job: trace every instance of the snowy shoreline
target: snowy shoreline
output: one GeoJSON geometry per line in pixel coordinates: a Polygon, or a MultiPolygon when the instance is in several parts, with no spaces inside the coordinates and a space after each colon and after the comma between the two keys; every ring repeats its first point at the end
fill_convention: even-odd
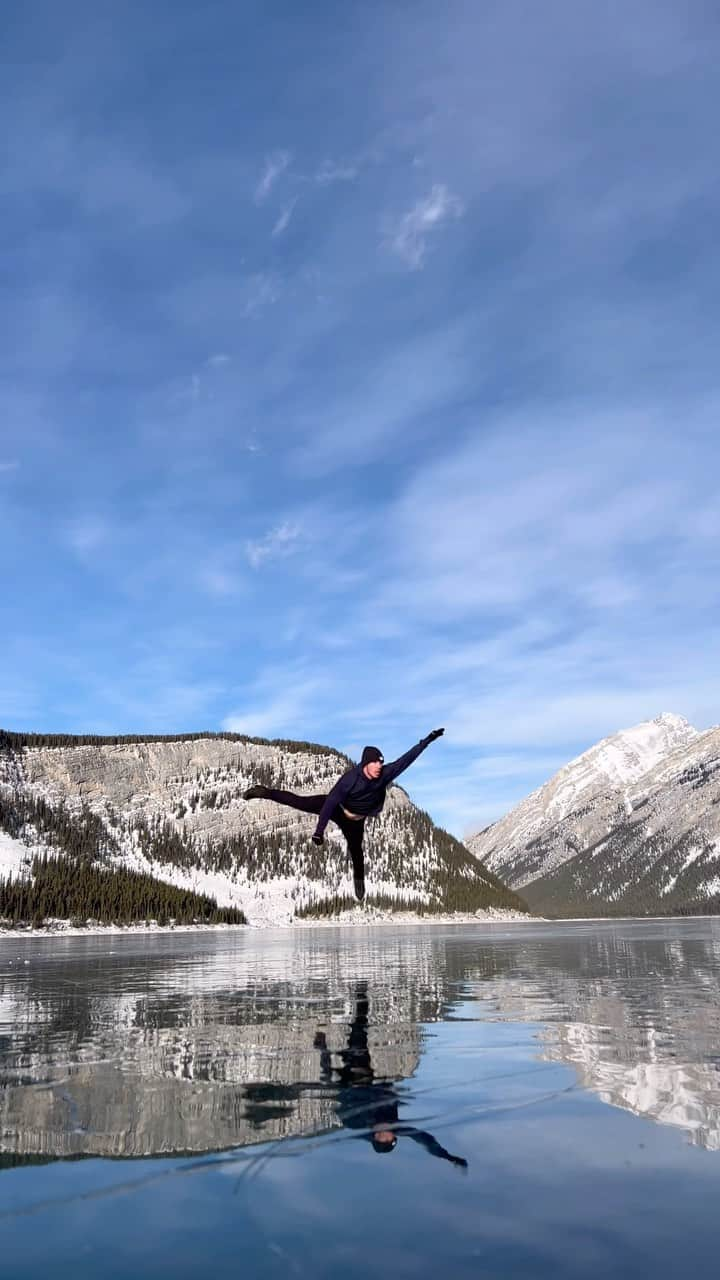
{"type": "Polygon", "coordinates": [[[9,939],[61,937],[164,935],[179,933],[203,933],[249,931],[254,933],[278,930],[342,927],[372,927],[380,925],[419,924],[481,924],[527,922],[536,922],[539,918],[521,913],[491,909],[477,914],[465,913],[422,915],[411,912],[390,913],[371,908],[357,907],[333,917],[314,919],[297,919],[284,923],[251,922],[244,924],[182,924],[161,926],[153,922],[127,925],[99,924],[95,923],[84,926],[71,925],[69,921],[53,920],[41,928],[0,926],[0,940],[9,939]]]}
{"type": "Polygon", "coordinates": [[[209,933],[242,931],[254,933],[347,927],[351,928],[409,925],[438,925],[549,924],[553,925],[637,922],[648,923],[719,919],[713,914],[686,916],[638,916],[616,917],[610,916],[551,918],[498,909],[468,913],[419,914],[408,911],[394,913],[359,906],[333,917],[296,919],[282,922],[255,921],[242,924],[197,924],[159,925],[153,922],[127,925],[106,925],[94,923],[86,926],[71,925],[69,921],[55,920],[40,928],[26,927],[13,928],[0,924],[0,943],[4,938],[9,940],[95,936],[99,937],[146,936],[170,935],[180,933],[209,933]]]}

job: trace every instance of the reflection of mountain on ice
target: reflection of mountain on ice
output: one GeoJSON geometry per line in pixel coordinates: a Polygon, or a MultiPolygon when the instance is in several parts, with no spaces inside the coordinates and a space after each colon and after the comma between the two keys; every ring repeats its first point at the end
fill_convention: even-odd
{"type": "MultiPolygon", "coordinates": [[[[608,929],[605,934],[585,941],[584,975],[571,974],[562,949],[532,976],[517,977],[517,968],[510,979],[495,981],[485,992],[503,1018],[546,1023],[540,1035],[544,1058],[574,1067],[580,1085],[598,1095],[603,1101],[654,1121],[683,1128],[693,1144],[720,1151],[720,995],[718,943],[713,937],[703,942],[659,939],[630,946],[608,929]]],[[[522,959],[528,968],[535,963],[531,952],[522,959]]],[[[660,926],[670,934],[672,927],[660,926]]]]}
{"type": "MultiPolygon", "coordinates": [[[[0,1133],[1,1150],[12,1153],[63,1156],[82,1154],[132,1157],[226,1148],[328,1129],[337,1125],[335,1095],[319,1086],[319,1054],[313,1047],[318,1021],[308,1018],[283,1025],[171,1031],[134,1032],[115,1061],[76,1066],[51,1083],[37,1082],[33,1087],[5,1084],[0,1133]],[[257,1118],[246,1090],[255,1083],[303,1084],[297,1095],[257,1118]]],[[[378,1073],[391,1079],[409,1077],[417,1066],[419,1048],[417,1035],[402,1027],[396,1044],[370,1039],[369,1047],[378,1073]]],[[[330,1049],[344,1048],[343,1026],[334,1026],[327,1038],[330,1049]]]]}
{"type": "MultiPolygon", "coordinates": [[[[321,962],[324,977],[318,980],[318,955],[309,938],[305,947],[291,940],[256,951],[238,941],[225,951],[159,962],[149,991],[145,965],[133,963],[131,946],[116,964],[101,955],[95,973],[85,962],[63,967],[58,983],[52,974],[21,971],[15,976],[13,994],[4,995],[0,976],[0,1027],[2,1107],[0,1114],[0,1151],[17,1155],[64,1156],[82,1154],[131,1157],[226,1148],[332,1128],[338,1124],[336,1090],[323,1086],[316,1034],[322,1026],[326,1052],[338,1054],[345,1048],[353,1009],[352,962],[341,946],[333,949],[331,966],[321,962]],[[257,1107],[257,1086],[280,1086],[272,1106],[257,1107]]],[[[382,960],[369,949],[363,953],[363,972],[378,975],[366,1044],[378,1079],[403,1080],[415,1072],[420,1054],[420,1022],[438,1016],[441,996],[420,954],[413,953],[420,985],[409,980],[403,957],[390,945],[382,960]]]]}
{"type": "Polygon", "coordinates": [[[0,949],[0,1152],[55,1156],[80,1153],[130,1156],[224,1148],[332,1128],[338,1124],[337,1096],[321,1066],[317,1031],[322,1028],[328,1052],[338,1055],[348,1043],[358,982],[368,985],[367,1045],[376,1079],[402,1081],[415,1074],[424,1045],[424,1024],[445,1019],[460,1004],[478,1018],[539,1024],[541,1054],[575,1069],[579,1083],[609,1103],[660,1123],[679,1126],[700,1146],[720,1150],[720,931],[712,923],[497,927],[491,937],[476,928],[304,932],[300,934],[199,936],[123,942],[111,956],[104,941],[69,939],[28,946],[32,963],[7,965],[0,949]]]}
{"type": "Polygon", "coordinates": [[[686,1130],[693,1144],[720,1151],[720,1072],[716,1063],[662,1061],[662,1053],[653,1061],[620,1061],[614,1055],[617,1046],[608,1044],[602,1028],[580,1024],[554,1027],[555,1034],[546,1038],[546,1057],[572,1065],[576,1069],[581,1085],[595,1093],[607,1104],[624,1108],[638,1115],[686,1130]]]}

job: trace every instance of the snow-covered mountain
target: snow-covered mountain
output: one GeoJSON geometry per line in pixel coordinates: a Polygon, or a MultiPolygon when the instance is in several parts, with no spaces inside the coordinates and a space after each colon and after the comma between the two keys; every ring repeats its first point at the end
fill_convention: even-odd
{"type": "Polygon", "coordinates": [[[675,911],[714,911],[720,904],[720,727],[700,734],[683,717],[666,714],[605,739],[574,760],[498,822],[470,839],[469,848],[497,875],[521,893],[535,910],[550,914],[663,913],[675,911]]]}
{"type": "MultiPolygon", "coordinates": [[[[353,893],[342,837],[330,826],[324,847],[317,849],[309,839],[315,819],[266,801],[244,802],[243,791],[256,782],[314,794],[327,790],[350,762],[332,749],[305,743],[269,742],[230,735],[199,735],[176,739],[68,739],[0,734],[0,879],[27,867],[32,853],[53,848],[52,829],[63,812],[79,822],[84,811],[95,815],[96,846],[106,865],[128,868],[213,898],[221,907],[240,907],[251,924],[287,923],[308,902],[353,893]],[[52,820],[38,823],[27,806],[48,805],[52,820]],[[24,821],[16,816],[25,801],[24,821]]],[[[396,786],[391,789],[383,815],[369,824],[366,845],[368,895],[435,909],[476,909],[482,906],[519,907],[520,903],[460,843],[441,830],[396,786]]]]}

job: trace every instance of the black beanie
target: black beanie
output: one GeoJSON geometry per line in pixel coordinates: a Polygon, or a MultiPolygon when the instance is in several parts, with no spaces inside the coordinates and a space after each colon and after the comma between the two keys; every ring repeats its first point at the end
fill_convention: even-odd
{"type": "Polygon", "coordinates": [[[384,757],[382,753],[377,747],[371,746],[365,746],[362,753],[361,762],[362,767],[371,762],[378,761],[376,762],[384,763],[384,757]]]}
{"type": "Polygon", "coordinates": [[[371,1142],[374,1149],[379,1154],[392,1152],[395,1148],[397,1144],[397,1137],[393,1132],[391,1141],[385,1142],[379,1140],[374,1133],[371,1137],[371,1142]]]}

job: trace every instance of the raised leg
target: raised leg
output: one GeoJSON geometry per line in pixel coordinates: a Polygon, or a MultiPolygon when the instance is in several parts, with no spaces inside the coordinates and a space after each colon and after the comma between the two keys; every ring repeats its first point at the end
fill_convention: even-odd
{"type": "MultiPolygon", "coordinates": [[[[355,895],[361,902],[365,895],[365,886],[363,840],[365,822],[348,819],[339,807],[333,812],[333,819],[340,828],[346,840],[349,855],[352,860],[355,895]]],[[[301,795],[287,791],[256,785],[243,794],[246,800],[260,798],[291,807],[299,811],[316,815],[320,813],[327,798],[325,794],[315,795],[301,795]]]]}
{"type": "Polygon", "coordinates": [[[276,803],[288,806],[300,811],[313,814],[319,814],[326,799],[326,795],[301,795],[287,791],[260,786],[256,786],[249,789],[244,795],[244,799],[253,799],[257,798],[268,799],[276,803]]]}

